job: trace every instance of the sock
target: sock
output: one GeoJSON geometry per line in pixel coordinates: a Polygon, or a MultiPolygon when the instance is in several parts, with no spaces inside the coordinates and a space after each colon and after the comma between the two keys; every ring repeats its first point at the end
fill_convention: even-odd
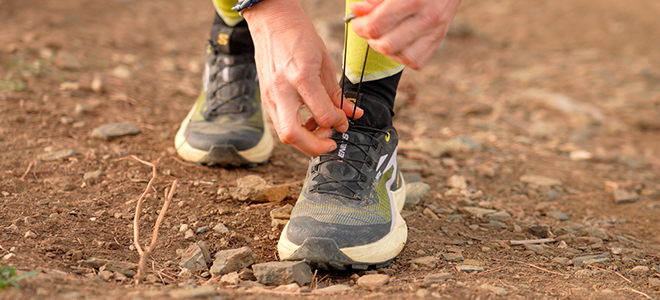
{"type": "Polygon", "coordinates": [[[214,21],[210,33],[210,39],[211,43],[216,50],[228,54],[239,54],[243,53],[254,52],[254,46],[246,21],[244,20],[232,27],[226,25],[222,18],[216,13],[214,21]]]}
{"type": "MultiPolygon", "coordinates": [[[[371,128],[382,129],[392,125],[392,119],[394,115],[394,110],[393,110],[397,87],[403,71],[401,71],[391,76],[371,81],[362,82],[360,90],[360,99],[356,100],[358,106],[364,110],[364,114],[361,118],[354,120],[353,124],[362,126],[366,126],[371,128]]],[[[355,99],[356,97],[359,84],[353,84],[343,75],[342,80],[345,90],[346,98],[355,99]]]]}

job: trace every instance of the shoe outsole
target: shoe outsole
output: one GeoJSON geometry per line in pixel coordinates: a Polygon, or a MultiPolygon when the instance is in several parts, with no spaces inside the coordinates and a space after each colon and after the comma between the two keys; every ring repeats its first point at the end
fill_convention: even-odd
{"type": "Polygon", "coordinates": [[[293,255],[289,256],[286,260],[301,260],[316,268],[326,270],[345,270],[349,269],[358,270],[366,270],[371,267],[374,268],[381,268],[390,264],[394,260],[392,259],[379,263],[362,263],[352,260],[341,251],[334,240],[326,238],[308,238],[303,243],[298,250],[295,251],[293,255]]]}

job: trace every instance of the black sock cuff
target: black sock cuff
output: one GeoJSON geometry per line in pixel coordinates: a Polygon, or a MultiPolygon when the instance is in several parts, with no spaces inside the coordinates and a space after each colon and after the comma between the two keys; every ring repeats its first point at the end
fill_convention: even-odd
{"type": "Polygon", "coordinates": [[[402,73],[402,71],[391,76],[376,80],[363,82],[361,86],[352,83],[346,77],[342,77],[342,84],[345,91],[345,97],[349,99],[355,99],[357,105],[365,111],[364,115],[359,119],[355,120],[355,124],[381,129],[392,125],[392,119],[394,115],[394,101],[397,89],[402,73]],[[360,94],[358,99],[356,99],[358,88],[360,89],[360,94]]]}
{"type": "Polygon", "coordinates": [[[228,54],[238,54],[250,52],[254,52],[254,46],[246,21],[244,20],[234,26],[228,26],[216,12],[213,25],[210,32],[210,39],[211,43],[216,50],[228,54]]]}

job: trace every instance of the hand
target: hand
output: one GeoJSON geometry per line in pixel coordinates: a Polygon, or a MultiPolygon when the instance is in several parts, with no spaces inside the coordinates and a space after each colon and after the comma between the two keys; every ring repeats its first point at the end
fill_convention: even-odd
{"type": "Polygon", "coordinates": [[[460,6],[461,0],[369,0],[362,2],[355,3],[350,6],[351,12],[357,16],[352,22],[353,29],[358,36],[365,38],[371,47],[376,51],[395,61],[399,62],[417,70],[424,66],[439,44],[444,40],[450,25],[460,6]]]}
{"type": "MultiPolygon", "coordinates": [[[[332,127],[341,132],[345,132],[348,128],[347,116],[353,116],[353,104],[344,98],[336,78],[334,66],[321,39],[316,33],[312,24],[305,14],[297,0],[268,0],[259,3],[244,11],[243,15],[248,23],[255,47],[255,57],[260,84],[262,102],[268,111],[281,142],[292,145],[308,155],[315,156],[334,150],[337,144],[329,138],[332,127]],[[313,116],[303,124],[298,109],[305,104],[313,116]],[[343,111],[339,108],[343,100],[343,111]]],[[[363,111],[358,108],[355,118],[362,117],[363,111]]]]}

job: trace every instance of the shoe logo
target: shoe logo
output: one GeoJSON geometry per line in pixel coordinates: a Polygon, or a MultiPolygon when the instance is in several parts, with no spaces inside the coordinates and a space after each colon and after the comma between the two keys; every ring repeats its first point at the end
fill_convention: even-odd
{"type": "Polygon", "coordinates": [[[386,132],[385,139],[386,142],[389,142],[390,140],[390,132],[386,132]]]}
{"type": "Polygon", "coordinates": [[[355,104],[356,102],[356,98],[347,98],[347,101],[348,99],[351,103],[355,104]]]}
{"type": "Polygon", "coordinates": [[[228,34],[222,33],[221,32],[218,36],[217,43],[220,45],[227,45],[228,43],[229,38],[228,34]]]}
{"type": "MultiPolygon", "coordinates": [[[[339,157],[344,158],[347,147],[347,145],[348,144],[344,143],[340,145],[339,144],[339,148],[338,155],[339,157]]],[[[342,133],[342,137],[344,140],[348,140],[349,136],[347,133],[342,133]]]]}
{"type": "Polygon", "coordinates": [[[211,53],[211,45],[207,45],[206,49],[206,53],[209,54],[211,53]]]}

